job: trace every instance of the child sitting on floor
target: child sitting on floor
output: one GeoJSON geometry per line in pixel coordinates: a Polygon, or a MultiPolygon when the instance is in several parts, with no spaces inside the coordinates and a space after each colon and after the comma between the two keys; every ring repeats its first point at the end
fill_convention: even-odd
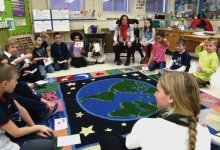
{"type": "Polygon", "coordinates": [[[37,63],[37,64],[42,76],[47,76],[47,73],[53,73],[54,71],[54,67],[52,65],[52,61],[51,63],[47,63],[51,61],[51,60],[48,55],[47,50],[48,45],[47,40],[50,37],[45,33],[42,34],[38,35],[35,37],[36,45],[36,46],[33,51],[33,60],[38,62],[37,63]],[[45,37],[45,39],[42,38],[45,37]]]}
{"type": "Polygon", "coordinates": [[[211,75],[216,72],[218,65],[218,57],[216,53],[217,46],[218,42],[216,38],[211,37],[207,39],[205,43],[205,50],[199,53],[199,61],[197,69],[197,71],[193,73],[200,88],[201,87],[206,87],[208,83],[209,86],[210,84],[211,75]]]}
{"type": "Polygon", "coordinates": [[[159,30],[156,34],[156,41],[153,45],[151,55],[149,61],[146,66],[142,67],[142,69],[147,71],[149,71],[147,70],[152,71],[159,68],[160,69],[165,68],[166,66],[166,55],[165,53],[168,48],[169,44],[169,43],[165,37],[165,35],[164,31],[159,30]]]}
{"type": "Polygon", "coordinates": [[[9,150],[30,150],[28,149],[37,150],[53,150],[54,146],[52,129],[49,128],[43,125],[36,125],[33,121],[26,109],[19,104],[10,93],[12,93],[17,83],[18,74],[16,69],[14,65],[4,64],[0,63],[0,68],[1,72],[0,77],[0,130],[0,149],[9,150]],[[6,131],[8,134],[8,138],[5,134],[6,131]],[[44,137],[48,137],[47,139],[44,137]]]}
{"type": "Polygon", "coordinates": [[[89,64],[93,64],[97,63],[100,64],[104,63],[105,59],[106,59],[106,55],[104,53],[104,49],[100,47],[100,45],[98,41],[97,40],[93,40],[91,44],[90,42],[90,45],[88,55],[87,60],[89,64]]]}
{"type": "Polygon", "coordinates": [[[179,39],[176,43],[176,50],[173,55],[172,58],[172,59],[168,65],[167,64],[166,70],[171,70],[187,72],[189,71],[190,65],[191,57],[187,51],[185,50],[186,40],[182,39],[179,39]]]}
{"type": "Polygon", "coordinates": [[[83,45],[82,39],[83,39],[82,35],[78,32],[72,32],[70,36],[72,41],[73,41],[70,46],[69,50],[71,57],[71,66],[73,66],[77,68],[84,67],[88,66],[87,65],[87,62],[84,57],[85,51],[83,45]]]}

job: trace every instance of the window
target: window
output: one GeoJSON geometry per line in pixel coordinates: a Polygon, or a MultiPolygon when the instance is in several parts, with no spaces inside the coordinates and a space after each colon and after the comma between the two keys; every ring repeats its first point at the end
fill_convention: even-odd
{"type": "Polygon", "coordinates": [[[167,0],[147,0],[146,5],[146,11],[149,12],[166,12],[167,10],[167,0]]]}
{"type": "Polygon", "coordinates": [[[103,11],[128,11],[128,0],[103,0],[103,11]]]}
{"type": "Polygon", "coordinates": [[[50,3],[51,9],[67,9],[71,11],[79,11],[83,9],[84,7],[83,8],[84,1],[82,0],[71,0],[73,1],[69,0],[50,0],[50,3]]]}

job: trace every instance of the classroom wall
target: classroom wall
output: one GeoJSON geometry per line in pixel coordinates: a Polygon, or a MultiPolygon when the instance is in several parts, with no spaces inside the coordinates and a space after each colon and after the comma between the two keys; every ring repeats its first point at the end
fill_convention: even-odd
{"type": "MultiPolygon", "coordinates": [[[[74,20],[70,21],[70,30],[75,30],[83,32],[83,25],[86,24],[97,24],[101,26],[104,32],[108,30],[109,22],[108,18],[119,18],[125,12],[109,12],[107,13],[102,11],[102,0],[85,0],[85,10],[95,9],[93,10],[97,11],[95,13],[95,18],[96,16],[97,20],[74,20]]],[[[146,18],[154,17],[155,15],[155,13],[148,13],[144,11],[140,11],[134,10],[134,1],[132,0],[130,0],[130,11],[129,13],[125,13],[130,17],[128,18],[134,18],[138,16],[142,16],[146,18]]],[[[30,9],[50,9],[50,5],[49,0],[30,0],[30,9]]],[[[169,0],[168,9],[167,13],[168,12],[169,13],[174,11],[174,4],[172,0],[169,0]]],[[[219,28],[218,30],[218,25],[220,22],[220,21],[213,21],[210,23],[212,23],[216,31],[220,30],[219,28]]],[[[63,33],[64,40],[67,42],[70,42],[69,33],[63,33]]],[[[144,24],[144,22],[142,21],[140,21],[139,28],[143,28],[144,24]]],[[[53,39],[50,40],[53,41],[53,39]]]]}
{"type": "MultiPolygon", "coordinates": [[[[85,10],[95,9],[93,10],[97,11],[95,13],[95,18],[96,16],[97,20],[80,20],[70,21],[70,29],[73,30],[82,30],[84,24],[91,24],[95,23],[101,25],[102,28],[107,29],[109,24],[109,21],[105,19],[110,18],[118,18],[125,12],[121,12],[117,13],[113,12],[103,13],[102,10],[102,0],[85,0],[85,10]]],[[[48,0],[40,0],[38,1],[34,0],[30,0],[32,10],[33,9],[48,9],[50,8],[46,6],[49,6],[48,0]]],[[[127,15],[131,18],[133,18],[139,15],[146,17],[147,17],[147,13],[144,12],[146,11],[134,11],[133,6],[134,1],[130,0],[132,5],[130,7],[131,13],[127,13],[127,15]]],[[[143,24],[142,25],[143,27],[143,24]]]]}

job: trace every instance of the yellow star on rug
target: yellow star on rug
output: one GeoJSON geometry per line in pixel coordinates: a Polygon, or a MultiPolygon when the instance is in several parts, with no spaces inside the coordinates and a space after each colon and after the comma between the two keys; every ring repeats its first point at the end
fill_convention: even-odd
{"type": "Polygon", "coordinates": [[[108,128],[106,129],[105,130],[105,131],[110,132],[113,130],[109,128],[108,128]]]}
{"type": "Polygon", "coordinates": [[[69,82],[69,83],[65,85],[69,86],[73,86],[77,84],[73,83],[69,82]]]}
{"type": "Polygon", "coordinates": [[[74,90],[77,88],[73,87],[69,89],[74,90]]]}
{"type": "Polygon", "coordinates": [[[135,73],[133,74],[131,75],[133,76],[139,76],[139,74],[135,73]]]}
{"type": "Polygon", "coordinates": [[[127,126],[127,124],[125,123],[121,123],[122,126],[127,126]]]}
{"type": "Polygon", "coordinates": [[[94,125],[87,127],[89,128],[82,127],[82,129],[80,133],[83,134],[85,135],[83,136],[86,136],[90,134],[94,133],[96,132],[92,130],[93,126],[94,125]]]}
{"type": "Polygon", "coordinates": [[[76,114],[76,118],[82,118],[83,115],[85,115],[81,112],[77,112],[79,113],[74,113],[76,114]]]}

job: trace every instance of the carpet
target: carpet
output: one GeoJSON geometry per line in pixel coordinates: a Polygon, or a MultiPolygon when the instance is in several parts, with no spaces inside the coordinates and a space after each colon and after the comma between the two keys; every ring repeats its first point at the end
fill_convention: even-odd
{"type": "MultiPolygon", "coordinates": [[[[79,144],[62,148],[64,150],[79,150],[77,149],[93,150],[100,149],[98,142],[98,140],[103,132],[111,132],[120,135],[126,135],[130,132],[135,122],[140,118],[149,116],[157,111],[154,95],[155,89],[159,76],[157,75],[157,71],[151,72],[141,71],[141,66],[134,66],[136,67],[110,70],[81,74],[57,77],[58,78],[47,78],[48,83],[45,88],[39,89],[38,92],[45,98],[55,103],[59,103],[59,112],[45,123],[48,126],[54,129],[54,119],[58,118],[67,117],[68,123],[68,129],[66,129],[55,131],[55,136],[62,136],[76,134],[80,134],[81,144],[79,144]]],[[[220,100],[213,97],[205,93],[201,93],[202,99],[202,108],[208,110],[210,109],[214,111],[207,122],[211,125],[215,121],[219,119],[217,115],[220,111],[219,105],[220,100]]],[[[215,132],[219,122],[216,123],[214,128],[210,129],[215,132]]]]}

